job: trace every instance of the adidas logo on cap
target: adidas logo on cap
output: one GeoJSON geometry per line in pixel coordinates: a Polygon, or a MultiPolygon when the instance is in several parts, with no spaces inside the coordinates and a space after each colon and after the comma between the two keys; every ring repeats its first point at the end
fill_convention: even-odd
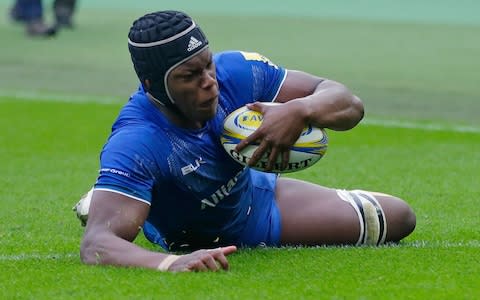
{"type": "Polygon", "coordinates": [[[189,40],[187,51],[189,52],[197,48],[202,45],[202,42],[196,39],[195,37],[191,36],[190,41],[189,40]]]}

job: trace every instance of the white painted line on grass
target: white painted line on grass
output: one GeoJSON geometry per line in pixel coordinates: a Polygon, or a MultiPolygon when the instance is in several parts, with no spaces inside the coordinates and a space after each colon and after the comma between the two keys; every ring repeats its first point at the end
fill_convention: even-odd
{"type": "Polygon", "coordinates": [[[124,97],[101,96],[91,95],[82,95],[60,94],[53,94],[22,91],[19,91],[14,93],[7,91],[0,90],[0,97],[7,97],[17,99],[24,101],[39,101],[54,102],[77,103],[92,103],[112,104],[125,102],[128,100],[128,96],[124,97]]]}
{"type": "Polygon", "coordinates": [[[476,248],[480,248],[480,240],[475,240],[455,242],[445,241],[423,241],[419,240],[421,241],[414,241],[401,244],[400,243],[399,247],[425,248],[476,248]]]}
{"type": "Polygon", "coordinates": [[[61,260],[73,258],[77,258],[79,257],[79,253],[65,253],[59,254],[61,253],[55,254],[52,253],[48,254],[26,253],[21,253],[23,254],[7,255],[0,255],[0,261],[15,261],[36,260],[61,260]]]}
{"type": "Polygon", "coordinates": [[[480,127],[461,125],[457,125],[453,124],[451,125],[447,125],[432,123],[427,123],[427,124],[419,122],[404,121],[394,120],[387,120],[367,118],[360,123],[366,126],[372,125],[384,127],[395,128],[418,129],[428,131],[445,131],[449,132],[472,133],[480,133],[480,127]]]}

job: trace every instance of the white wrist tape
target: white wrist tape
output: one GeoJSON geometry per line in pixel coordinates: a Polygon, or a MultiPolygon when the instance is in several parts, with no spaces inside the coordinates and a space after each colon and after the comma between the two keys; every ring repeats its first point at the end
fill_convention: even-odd
{"type": "Polygon", "coordinates": [[[177,260],[181,257],[177,255],[169,255],[161,261],[157,268],[157,270],[162,271],[168,271],[169,267],[177,260]]]}

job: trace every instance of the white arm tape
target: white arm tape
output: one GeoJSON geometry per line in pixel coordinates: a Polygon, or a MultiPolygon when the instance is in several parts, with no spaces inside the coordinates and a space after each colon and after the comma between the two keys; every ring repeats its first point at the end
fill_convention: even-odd
{"type": "Polygon", "coordinates": [[[168,271],[169,267],[177,260],[181,257],[177,255],[169,255],[161,261],[157,268],[157,270],[162,271],[168,271]]]}

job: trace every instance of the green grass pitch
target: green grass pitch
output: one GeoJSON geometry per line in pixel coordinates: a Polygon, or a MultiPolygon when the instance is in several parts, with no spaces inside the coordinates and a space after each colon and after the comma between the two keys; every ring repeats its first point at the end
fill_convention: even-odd
{"type": "MultiPolygon", "coordinates": [[[[431,15],[423,10],[425,22],[421,22],[422,5],[415,6],[415,19],[392,18],[387,9],[380,9],[383,19],[358,8],[354,1],[344,1],[358,9],[357,14],[335,15],[341,4],[328,4],[319,16],[303,11],[306,17],[276,15],[260,5],[266,14],[247,17],[248,9],[228,13],[228,5],[209,13],[207,8],[192,4],[215,50],[230,49],[255,50],[290,68],[303,69],[344,82],[363,98],[367,109],[366,120],[355,129],[345,132],[329,132],[330,146],[325,157],[312,168],[288,176],[339,188],[361,188],[395,194],[407,200],[417,213],[417,229],[399,245],[379,247],[340,247],[247,249],[230,256],[231,271],[215,273],[167,274],[148,270],[84,266],[79,260],[79,244],[83,231],[70,208],[94,182],[97,172],[99,151],[109,133],[109,128],[117,113],[136,85],[126,46],[126,33],[132,19],[155,6],[153,1],[145,1],[143,10],[126,1],[104,1],[100,4],[81,0],[77,30],[63,32],[53,40],[31,40],[24,37],[22,27],[0,18],[0,37],[2,41],[0,62],[0,299],[391,299],[480,299],[480,225],[479,200],[480,138],[478,72],[480,65],[480,23],[454,21],[450,15],[431,15]]],[[[140,235],[135,242],[152,250],[159,250],[140,235]]],[[[304,5],[318,5],[317,1],[299,0],[304,5]]],[[[188,1],[178,1],[183,10],[188,6],[188,1]]],[[[463,8],[464,20],[469,20],[468,9],[463,8]]],[[[368,0],[370,4],[380,5],[382,1],[368,0]]],[[[478,4],[470,3],[473,12],[478,4]]]]}

